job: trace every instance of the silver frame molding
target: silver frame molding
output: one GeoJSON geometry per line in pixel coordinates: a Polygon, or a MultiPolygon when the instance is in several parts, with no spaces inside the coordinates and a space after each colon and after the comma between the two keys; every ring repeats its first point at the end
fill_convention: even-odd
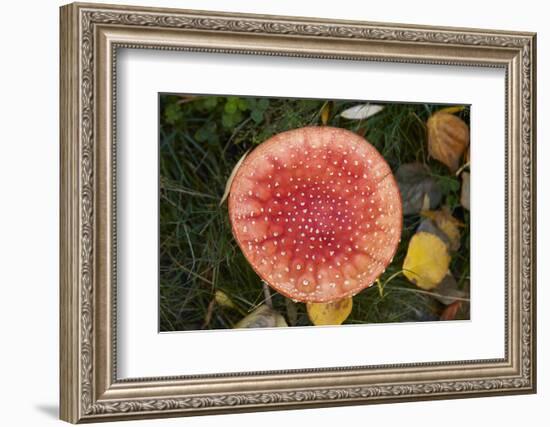
{"type": "Polygon", "coordinates": [[[60,418],[71,423],[267,410],[470,397],[536,392],[535,288],[536,272],[535,69],[536,35],[531,33],[451,28],[254,15],[77,3],[61,7],[60,120],[61,149],[60,286],[60,418]],[[382,61],[504,68],[506,75],[506,165],[505,278],[505,355],[503,359],[299,370],[161,378],[116,379],[116,60],[118,48],[153,49],[288,56],[361,61],[382,61]]]}

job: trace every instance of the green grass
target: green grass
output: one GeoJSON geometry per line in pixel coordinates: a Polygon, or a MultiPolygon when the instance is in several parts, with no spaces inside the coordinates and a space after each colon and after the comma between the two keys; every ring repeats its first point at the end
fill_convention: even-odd
{"type": "MultiPolygon", "coordinates": [[[[160,101],[160,330],[165,331],[229,328],[264,301],[265,297],[261,282],[244,257],[232,236],[226,203],[219,206],[227,179],[236,163],[247,150],[279,132],[307,125],[319,125],[322,108],[328,103],[324,100],[256,99],[229,97],[184,97],[173,95],[162,95],[160,101]],[[213,303],[215,291],[222,291],[235,303],[236,309],[213,303]]],[[[442,106],[421,104],[388,104],[383,111],[365,121],[352,121],[341,118],[338,114],[349,106],[357,105],[358,101],[338,101],[329,103],[331,113],[327,124],[348,129],[364,135],[383,155],[394,171],[402,164],[414,161],[424,162],[446,190],[446,200],[457,217],[465,223],[460,251],[453,255],[451,269],[463,289],[469,287],[469,213],[459,206],[459,191],[447,181],[457,181],[444,166],[427,157],[425,122],[429,116],[442,106]]],[[[421,293],[400,273],[409,241],[420,221],[419,215],[405,217],[401,242],[394,260],[380,279],[383,284],[393,275],[392,280],[385,284],[383,292],[375,285],[354,297],[353,311],[345,323],[350,324],[436,320],[442,307],[432,296],[421,293]]],[[[311,325],[304,304],[292,302],[271,289],[273,307],[291,323],[298,326],[311,325]]],[[[464,304],[458,318],[469,318],[469,304],[464,304]]],[[[460,115],[468,122],[469,111],[467,107],[460,115]]]]}

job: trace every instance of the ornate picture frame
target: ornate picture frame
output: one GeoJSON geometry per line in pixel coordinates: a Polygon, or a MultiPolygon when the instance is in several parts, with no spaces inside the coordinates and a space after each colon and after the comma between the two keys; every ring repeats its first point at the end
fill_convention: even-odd
{"type": "Polygon", "coordinates": [[[76,3],[61,7],[61,30],[60,133],[61,137],[60,348],[61,419],[72,423],[267,410],[529,393],[536,392],[536,235],[535,128],[536,36],[532,33],[433,27],[179,10],[76,3]],[[332,368],[172,377],[117,379],[116,290],[116,81],[117,48],[166,50],[350,60],[462,66],[495,67],[505,70],[506,140],[505,284],[505,358],[498,359],[332,368]]]}

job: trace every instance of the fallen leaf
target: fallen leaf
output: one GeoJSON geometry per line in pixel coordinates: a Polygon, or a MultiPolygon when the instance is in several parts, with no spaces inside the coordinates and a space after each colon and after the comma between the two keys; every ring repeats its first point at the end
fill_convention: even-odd
{"type": "Polygon", "coordinates": [[[455,320],[457,314],[463,302],[459,301],[455,301],[446,307],[443,311],[440,317],[440,320],[444,321],[455,320]]]}
{"type": "Polygon", "coordinates": [[[447,246],[444,241],[435,235],[427,232],[422,231],[416,233],[410,240],[406,256],[403,265],[403,273],[408,280],[425,290],[430,290],[436,287],[444,278],[448,270],[451,259],[448,252],[447,246]]]}
{"type": "Polygon", "coordinates": [[[423,217],[431,219],[434,223],[445,235],[448,239],[450,249],[454,251],[458,250],[460,246],[460,232],[459,227],[464,226],[460,221],[453,217],[448,207],[443,207],[442,209],[435,211],[422,211],[421,214],[423,217]]]}
{"type": "Polygon", "coordinates": [[[456,301],[459,298],[464,298],[466,294],[458,288],[458,284],[452,274],[448,273],[441,282],[433,291],[435,294],[435,298],[440,302],[445,305],[449,305],[456,301]]]}
{"type": "Polygon", "coordinates": [[[226,183],[225,189],[219,204],[219,206],[221,206],[230,194],[231,185],[236,174],[239,168],[243,162],[250,151],[250,149],[243,154],[243,155],[236,164],[233,169],[226,183]]]}
{"type": "Polygon", "coordinates": [[[351,313],[353,304],[352,297],[349,297],[341,300],[327,303],[307,303],[307,313],[312,323],[317,326],[326,325],[339,325],[343,323],[351,313]]]}
{"type": "Polygon", "coordinates": [[[330,117],[331,109],[331,102],[326,102],[323,106],[321,110],[321,123],[326,126],[330,117]]]}
{"type": "Polygon", "coordinates": [[[204,329],[208,326],[212,318],[215,300],[211,300],[207,308],[207,309],[204,321],[202,327],[204,329]]]}
{"type": "Polygon", "coordinates": [[[363,120],[368,118],[378,113],[384,109],[384,106],[380,105],[372,104],[362,104],[360,105],[356,105],[347,109],[340,113],[341,117],[350,120],[363,120]]]}
{"type": "Polygon", "coordinates": [[[400,166],[395,174],[402,198],[403,211],[404,215],[416,214],[423,210],[430,209],[435,209],[440,203],[442,199],[442,191],[437,181],[429,175],[429,169],[420,163],[408,163],[400,166]]]}
{"type": "Polygon", "coordinates": [[[368,130],[368,127],[366,126],[360,126],[356,131],[357,134],[363,137],[365,137],[368,130]]]}
{"type": "Polygon", "coordinates": [[[223,291],[219,290],[217,290],[214,296],[215,302],[219,305],[223,307],[235,309],[237,308],[236,306],[230,298],[223,291]]]}
{"type": "Polygon", "coordinates": [[[450,243],[449,239],[445,233],[435,224],[435,222],[428,218],[424,218],[421,222],[417,229],[417,233],[420,232],[426,232],[438,236],[449,248],[450,243]]]}
{"type": "Polygon", "coordinates": [[[432,157],[446,165],[453,174],[459,168],[459,162],[463,154],[469,143],[469,129],[467,124],[461,119],[455,115],[444,112],[437,112],[430,117],[427,122],[428,136],[428,152],[432,157]]]}
{"type": "Polygon", "coordinates": [[[238,322],[233,328],[258,328],[281,327],[286,327],[288,326],[283,316],[268,306],[263,304],[238,322]]]}
{"type": "Polygon", "coordinates": [[[439,113],[447,113],[451,114],[459,112],[464,110],[465,108],[465,106],[449,106],[451,107],[446,107],[441,109],[436,112],[439,113]]]}
{"type": "Polygon", "coordinates": [[[424,194],[424,197],[421,209],[421,211],[425,210],[429,210],[430,208],[430,199],[428,194],[424,194]]]}
{"type": "Polygon", "coordinates": [[[461,193],[460,202],[463,207],[468,210],[470,210],[470,173],[468,172],[463,172],[461,176],[462,180],[461,193]]]}

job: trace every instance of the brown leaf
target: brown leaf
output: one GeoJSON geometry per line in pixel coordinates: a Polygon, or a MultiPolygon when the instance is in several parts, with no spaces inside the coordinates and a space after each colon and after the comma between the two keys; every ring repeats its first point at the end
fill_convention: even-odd
{"type": "Polygon", "coordinates": [[[464,226],[460,221],[453,217],[448,207],[444,206],[442,209],[435,211],[422,211],[421,214],[425,217],[431,219],[433,222],[445,235],[449,244],[449,248],[454,251],[458,250],[460,246],[460,239],[461,239],[459,227],[464,226]]]}
{"type": "Polygon", "coordinates": [[[215,300],[211,300],[207,308],[207,310],[204,321],[202,327],[204,329],[208,326],[211,320],[213,313],[214,306],[215,300]]]}
{"type": "Polygon", "coordinates": [[[452,106],[443,108],[440,110],[437,111],[439,112],[443,112],[451,114],[459,112],[464,110],[465,108],[465,106],[461,105],[459,106],[452,106]]]}
{"type": "Polygon", "coordinates": [[[365,137],[366,134],[368,130],[368,128],[365,123],[365,125],[364,126],[360,126],[356,131],[357,134],[363,137],[365,137]]]}
{"type": "Polygon", "coordinates": [[[396,177],[402,198],[403,214],[405,215],[416,214],[423,210],[436,208],[442,200],[442,193],[438,183],[434,178],[429,175],[429,171],[425,166],[420,163],[407,163],[400,166],[396,172],[396,177]]]}
{"type": "Polygon", "coordinates": [[[469,129],[467,124],[461,119],[455,115],[444,112],[437,112],[430,117],[427,122],[428,136],[428,150],[430,155],[437,160],[445,164],[453,174],[458,169],[460,160],[469,143],[469,129]]]}
{"type": "Polygon", "coordinates": [[[444,321],[453,320],[455,319],[458,312],[463,302],[459,301],[455,301],[447,306],[442,312],[440,316],[440,320],[444,321]]]}

